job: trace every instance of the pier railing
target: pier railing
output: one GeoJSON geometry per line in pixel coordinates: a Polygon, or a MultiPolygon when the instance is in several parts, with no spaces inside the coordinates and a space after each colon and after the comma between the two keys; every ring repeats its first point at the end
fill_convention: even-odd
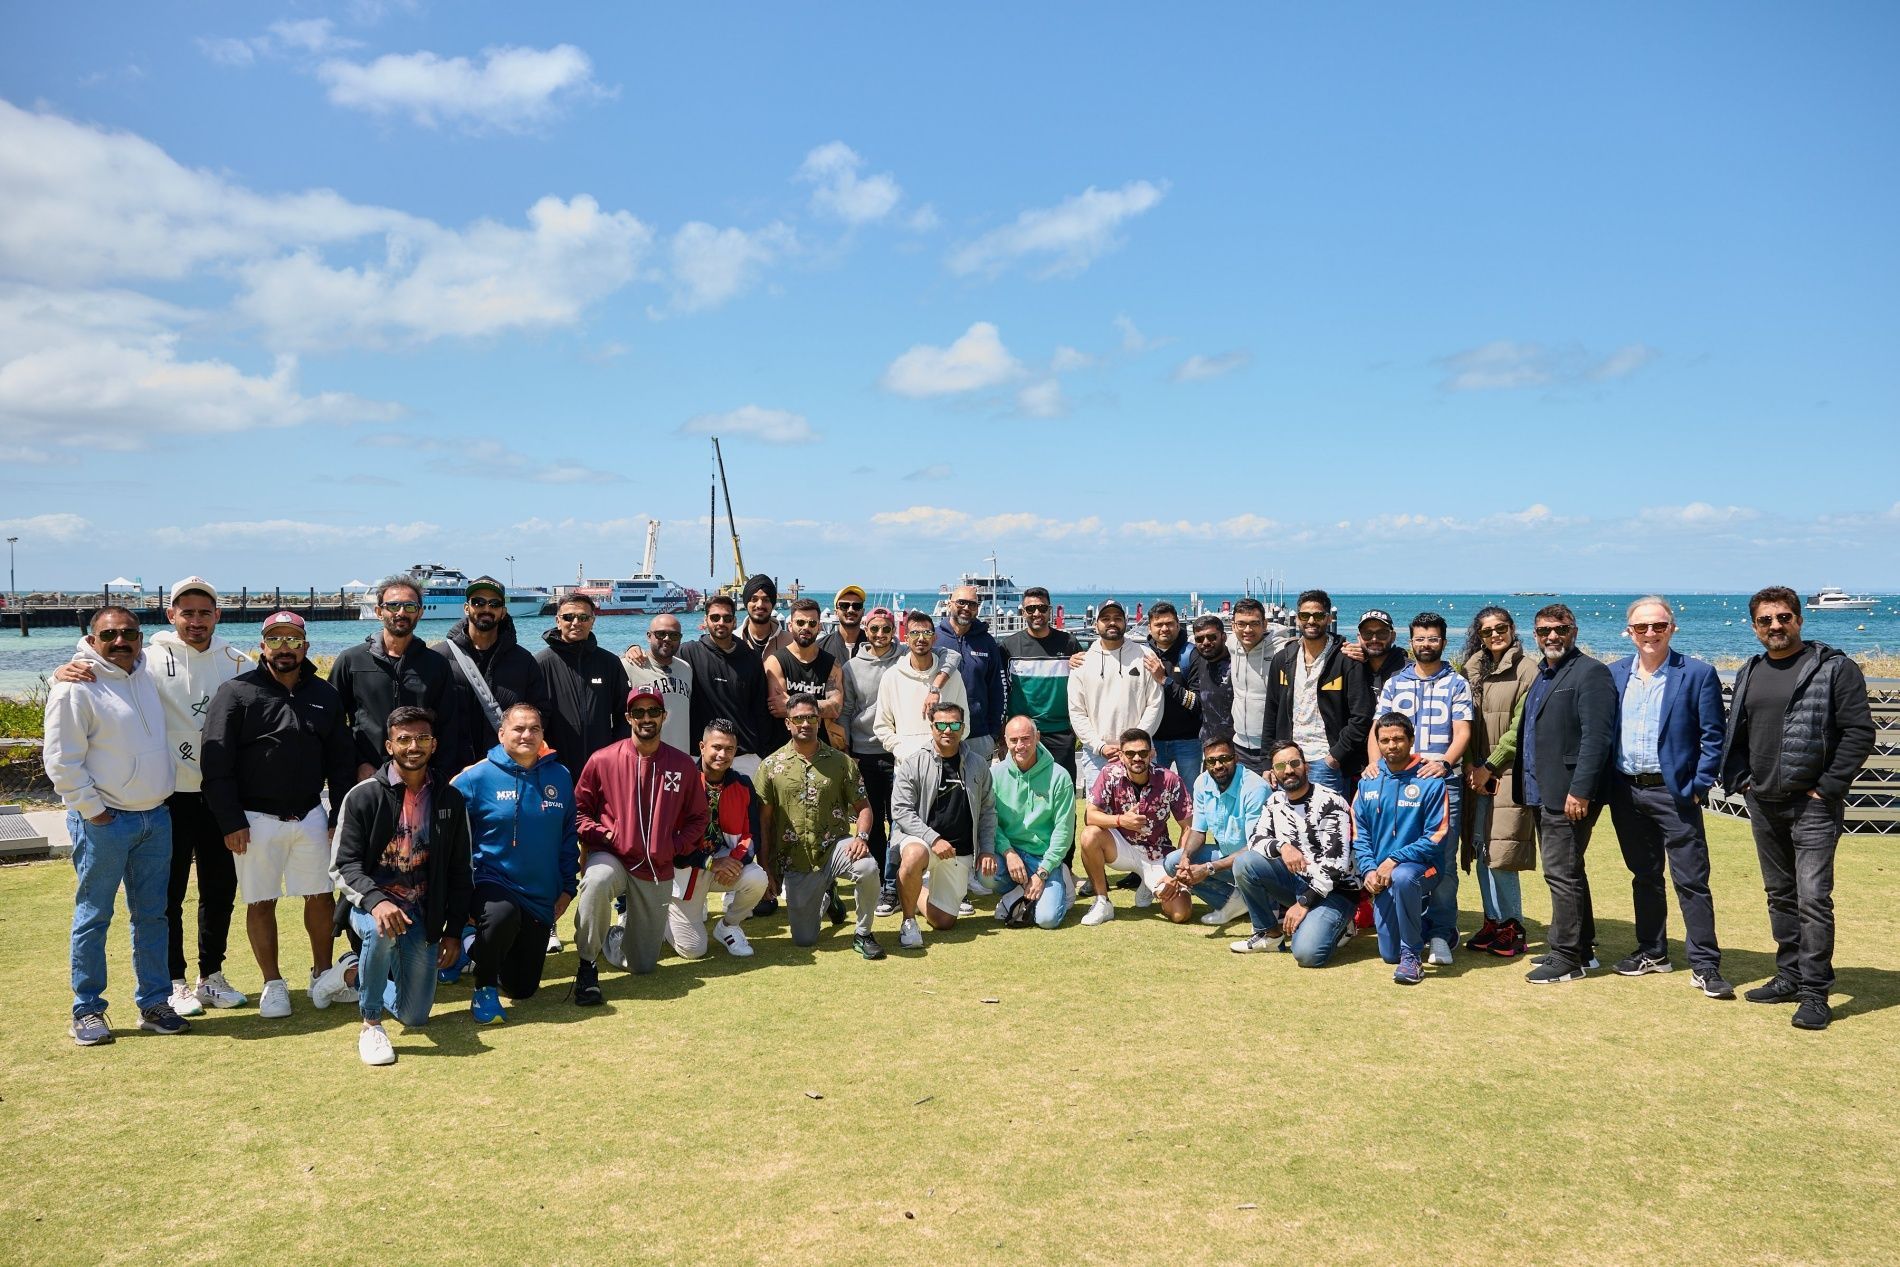
{"type": "MultiPolygon", "coordinates": [[[[1876,730],[1873,752],[1850,787],[1843,813],[1845,832],[1854,835],[1900,835],[1900,680],[1875,679],[1868,682],[1869,702],[1876,730]]],[[[1711,796],[1710,808],[1729,816],[1746,818],[1745,798],[1723,794],[1719,789],[1711,796]]],[[[1732,707],[1732,674],[1723,674],[1724,701],[1732,707]]]]}

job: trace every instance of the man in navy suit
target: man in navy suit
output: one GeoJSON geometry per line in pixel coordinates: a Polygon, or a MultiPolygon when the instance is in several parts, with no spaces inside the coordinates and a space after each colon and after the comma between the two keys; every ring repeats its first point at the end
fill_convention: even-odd
{"type": "Polygon", "coordinates": [[[1666,938],[1665,860],[1677,895],[1693,984],[1711,998],[1733,999],[1735,991],[1720,973],[1703,806],[1718,777],[1725,722],[1718,675],[1711,665],[1672,650],[1673,610],[1665,598],[1653,595],[1637,599],[1627,610],[1627,629],[1638,651],[1609,665],[1619,698],[1618,741],[1609,799],[1612,820],[1632,881],[1636,938],[1635,951],[1614,966],[1625,977],[1672,970],[1666,938]]]}

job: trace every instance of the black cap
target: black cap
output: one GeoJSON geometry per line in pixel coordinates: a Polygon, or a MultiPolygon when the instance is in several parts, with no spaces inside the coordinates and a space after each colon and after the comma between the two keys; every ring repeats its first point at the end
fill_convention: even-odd
{"type": "Polygon", "coordinates": [[[465,597],[471,596],[479,589],[490,589],[498,596],[506,600],[506,591],[502,584],[491,576],[483,575],[470,581],[465,588],[465,597]]]}
{"type": "Polygon", "coordinates": [[[1357,622],[1357,626],[1362,628],[1368,621],[1379,621],[1391,628],[1396,629],[1396,625],[1390,613],[1382,609],[1369,609],[1362,614],[1357,622]]]}

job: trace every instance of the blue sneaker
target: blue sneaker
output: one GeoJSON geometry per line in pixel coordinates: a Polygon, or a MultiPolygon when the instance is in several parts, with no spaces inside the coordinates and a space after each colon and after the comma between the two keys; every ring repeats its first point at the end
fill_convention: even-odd
{"type": "Polygon", "coordinates": [[[457,983],[463,973],[473,962],[465,945],[454,962],[449,968],[438,969],[438,982],[445,985],[457,983]]]}
{"type": "Polygon", "coordinates": [[[474,1021],[479,1024],[488,1024],[502,1022],[507,1019],[505,1011],[499,1000],[497,987],[475,987],[471,1003],[471,1014],[474,1021]]]}
{"type": "Polygon", "coordinates": [[[1403,985],[1416,985],[1424,979],[1420,957],[1415,953],[1407,951],[1402,953],[1400,962],[1394,972],[1393,979],[1395,983],[1403,985]]]}

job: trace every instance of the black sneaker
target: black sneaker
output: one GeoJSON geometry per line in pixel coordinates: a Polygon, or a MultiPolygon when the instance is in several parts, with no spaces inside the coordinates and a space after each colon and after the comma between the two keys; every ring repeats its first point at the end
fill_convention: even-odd
{"type": "Polygon", "coordinates": [[[1790,1023],[1797,1028],[1814,1031],[1826,1030],[1831,1022],[1831,1007],[1824,999],[1809,996],[1802,997],[1790,1023]]]}
{"type": "Polygon", "coordinates": [[[598,970],[594,961],[584,960],[578,961],[574,986],[574,1002],[580,1006],[598,1006],[604,1004],[604,996],[598,984],[598,970]]]}
{"type": "Polygon", "coordinates": [[[854,934],[853,944],[858,953],[866,960],[879,960],[886,957],[886,952],[877,941],[874,935],[866,933],[854,934]]]}
{"type": "Polygon", "coordinates": [[[1141,877],[1136,872],[1129,872],[1121,877],[1112,887],[1116,889],[1132,891],[1140,888],[1142,883],[1141,877]]]}
{"type": "Polygon", "coordinates": [[[68,1031],[77,1045],[83,1047],[111,1044],[116,1040],[106,1022],[104,1011],[75,1016],[68,1031]]]}
{"type": "Polygon", "coordinates": [[[1743,997],[1751,1003],[1775,1004],[1796,1002],[1799,997],[1799,988],[1793,981],[1777,975],[1762,985],[1746,991],[1743,997]]]}
{"type": "Polygon", "coordinates": [[[167,1035],[187,1033],[191,1028],[190,1024],[178,1015],[168,1002],[162,1002],[150,1008],[141,1010],[140,1029],[167,1035]]]}
{"type": "Polygon", "coordinates": [[[881,888],[878,902],[874,913],[878,918],[887,917],[898,912],[900,902],[898,891],[896,885],[886,885],[881,888]]]}
{"type": "Polygon", "coordinates": [[[779,909],[779,900],[775,894],[769,893],[754,906],[753,916],[770,916],[776,914],[779,909]]]}
{"type": "Polygon", "coordinates": [[[1674,965],[1669,959],[1637,952],[1621,960],[1613,967],[1617,974],[1631,977],[1655,973],[1667,973],[1673,971],[1674,965]]]}
{"type": "Polygon", "coordinates": [[[1547,984],[1568,982],[1583,979],[1587,974],[1584,968],[1572,966],[1552,958],[1548,961],[1532,969],[1526,976],[1526,981],[1532,984],[1547,984]]]}
{"type": "Polygon", "coordinates": [[[1708,997],[1715,999],[1733,1000],[1735,996],[1735,988],[1720,976],[1718,970],[1692,970],[1691,984],[1700,990],[1708,997]]]}
{"type": "MultiPolygon", "coordinates": [[[[1533,957],[1530,961],[1533,965],[1541,967],[1550,963],[1554,957],[1551,952],[1533,957]]],[[[1590,970],[1596,970],[1600,968],[1600,961],[1593,953],[1586,966],[1590,970]]]]}
{"type": "Polygon", "coordinates": [[[825,910],[831,924],[834,928],[842,925],[847,918],[846,912],[834,882],[827,892],[825,910]]]}

